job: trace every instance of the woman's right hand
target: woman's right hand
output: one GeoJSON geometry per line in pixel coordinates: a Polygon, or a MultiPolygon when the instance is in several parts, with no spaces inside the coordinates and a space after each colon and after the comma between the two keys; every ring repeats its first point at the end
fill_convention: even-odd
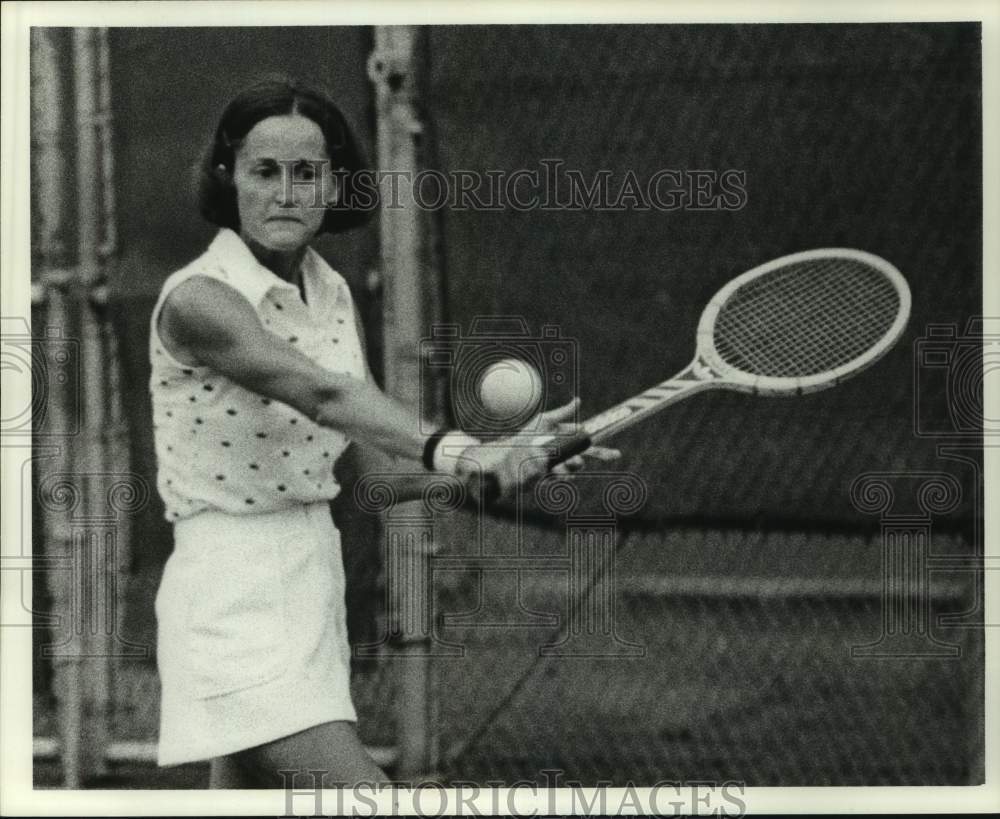
{"type": "Polygon", "coordinates": [[[490,501],[513,496],[519,489],[529,486],[545,475],[551,473],[568,477],[585,466],[584,456],[594,457],[606,462],[619,458],[620,452],[606,447],[592,446],[582,453],[554,466],[549,465],[550,448],[540,444],[541,440],[574,435],[577,426],[569,421],[577,412],[580,403],[578,398],[565,405],[540,414],[512,436],[469,447],[462,451],[456,466],[456,474],[477,491],[482,491],[485,500],[490,501]]]}

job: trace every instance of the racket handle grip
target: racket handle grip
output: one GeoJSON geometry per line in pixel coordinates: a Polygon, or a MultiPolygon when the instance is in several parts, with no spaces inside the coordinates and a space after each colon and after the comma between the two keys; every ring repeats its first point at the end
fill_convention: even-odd
{"type": "MultiPolygon", "coordinates": [[[[592,440],[589,434],[580,433],[560,442],[557,448],[549,457],[547,466],[551,468],[590,448],[592,440]]],[[[486,507],[495,503],[501,496],[499,480],[495,474],[488,472],[482,475],[480,489],[480,499],[486,507]]]]}
{"type": "Polygon", "coordinates": [[[549,468],[553,467],[567,460],[575,455],[579,454],[587,450],[593,443],[589,434],[582,432],[571,437],[561,440],[557,448],[549,457],[548,464],[549,468]]]}

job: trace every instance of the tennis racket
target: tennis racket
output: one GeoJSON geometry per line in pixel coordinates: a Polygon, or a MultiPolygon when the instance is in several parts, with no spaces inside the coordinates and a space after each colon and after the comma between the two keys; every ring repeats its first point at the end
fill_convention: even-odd
{"type": "Polygon", "coordinates": [[[555,465],[650,417],[674,403],[707,389],[725,389],[765,395],[799,395],[832,387],[872,365],[898,341],[910,315],[911,295],[905,279],[893,265],[876,255],[855,249],[825,248],[785,255],[731,279],[708,303],[698,323],[695,360],[676,375],[585,421],[574,436],[544,435],[532,442],[541,447],[553,446],[549,465],[555,465]]]}

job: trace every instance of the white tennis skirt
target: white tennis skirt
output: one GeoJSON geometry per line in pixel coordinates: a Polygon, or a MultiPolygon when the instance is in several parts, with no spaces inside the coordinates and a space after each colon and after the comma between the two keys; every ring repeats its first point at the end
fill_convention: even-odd
{"type": "Polygon", "coordinates": [[[350,653],[346,625],[345,588],[340,536],[325,502],[267,514],[235,515],[210,510],[175,523],[175,548],[167,562],[155,603],[158,627],[157,659],[162,690],[158,761],[161,766],[207,759],[260,745],[332,720],[356,721],[350,694],[350,653]]]}

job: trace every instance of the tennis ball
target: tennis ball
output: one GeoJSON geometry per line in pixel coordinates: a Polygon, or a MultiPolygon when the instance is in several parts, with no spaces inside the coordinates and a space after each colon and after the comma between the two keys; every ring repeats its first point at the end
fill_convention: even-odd
{"type": "Polygon", "coordinates": [[[543,397],[543,387],[542,380],[537,370],[530,364],[520,359],[510,358],[493,363],[484,371],[479,384],[480,399],[487,412],[498,420],[507,419],[530,415],[536,411],[543,397]]]}

